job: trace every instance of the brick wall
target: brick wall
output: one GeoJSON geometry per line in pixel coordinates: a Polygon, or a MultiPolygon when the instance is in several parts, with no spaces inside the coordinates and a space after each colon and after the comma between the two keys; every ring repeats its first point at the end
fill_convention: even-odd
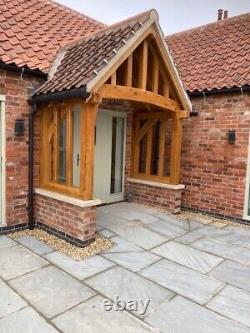
{"type": "Polygon", "coordinates": [[[14,73],[3,70],[0,70],[0,94],[5,95],[6,97],[6,179],[6,219],[8,225],[27,223],[27,202],[28,180],[28,114],[30,111],[30,107],[28,103],[28,98],[37,86],[41,84],[41,79],[25,76],[21,77],[20,73],[14,73]],[[15,120],[22,117],[25,121],[25,132],[23,136],[19,137],[15,136],[14,132],[15,120]]]}
{"type": "Polygon", "coordinates": [[[184,207],[235,218],[242,218],[243,214],[248,147],[250,123],[250,95],[232,94],[210,96],[205,98],[201,97],[192,98],[193,109],[199,113],[198,117],[192,117],[184,122],[183,140],[181,161],[182,183],[186,185],[186,189],[183,193],[182,204],[184,207]],[[236,141],[234,145],[227,143],[227,134],[230,129],[236,130],[236,141]]]}
{"type": "Polygon", "coordinates": [[[126,193],[131,192],[133,196],[135,202],[154,207],[169,211],[176,214],[180,212],[181,206],[181,199],[182,189],[174,189],[146,184],[144,184],[137,182],[132,182],[128,180],[126,186],[126,193]]]}
{"type": "Polygon", "coordinates": [[[37,224],[69,240],[75,243],[82,241],[82,245],[85,245],[91,241],[95,238],[96,224],[96,207],[90,207],[84,208],[45,196],[36,193],[36,220],[37,224]]]}

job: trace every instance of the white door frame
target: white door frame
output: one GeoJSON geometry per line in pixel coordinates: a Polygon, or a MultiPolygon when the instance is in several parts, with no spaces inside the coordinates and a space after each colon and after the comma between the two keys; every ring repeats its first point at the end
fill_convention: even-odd
{"type": "MultiPolygon", "coordinates": [[[[123,151],[123,163],[122,178],[123,176],[122,183],[122,192],[113,194],[107,195],[107,199],[106,203],[111,203],[124,200],[124,193],[125,183],[124,185],[125,179],[125,166],[126,160],[125,162],[126,156],[126,139],[127,119],[127,113],[125,112],[114,111],[110,110],[102,109],[98,109],[97,117],[98,117],[98,113],[104,113],[109,115],[112,116],[122,117],[124,120],[124,132],[123,151]]],[[[111,182],[111,160],[110,163],[108,163],[110,175],[108,177],[106,183],[106,188],[110,190],[111,182]]]]}
{"type": "Polygon", "coordinates": [[[6,148],[5,127],[5,103],[6,99],[4,95],[0,95],[0,132],[1,138],[0,143],[1,141],[0,152],[0,159],[1,157],[0,164],[1,170],[0,174],[1,180],[1,187],[0,192],[1,196],[0,200],[1,200],[0,224],[0,226],[2,226],[6,224],[6,199],[5,201],[6,195],[6,177],[5,179],[6,171],[5,165],[6,163],[6,148]]]}
{"type": "Polygon", "coordinates": [[[248,150],[247,167],[246,179],[245,190],[245,199],[244,208],[243,219],[250,221],[250,215],[248,215],[248,207],[250,192],[250,131],[249,133],[249,137],[248,150]]]}

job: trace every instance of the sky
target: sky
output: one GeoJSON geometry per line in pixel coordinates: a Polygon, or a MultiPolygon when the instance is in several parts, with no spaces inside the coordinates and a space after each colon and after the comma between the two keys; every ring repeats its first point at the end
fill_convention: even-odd
{"type": "Polygon", "coordinates": [[[152,8],[154,8],[158,11],[160,18],[160,23],[163,30],[164,34],[169,34],[213,22],[217,20],[217,12],[219,8],[229,11],[229,17],[248,12],[250,12],[250,0],[56,0],[56,1],[98,20],[107,24],[111,24],[152,8]]]}

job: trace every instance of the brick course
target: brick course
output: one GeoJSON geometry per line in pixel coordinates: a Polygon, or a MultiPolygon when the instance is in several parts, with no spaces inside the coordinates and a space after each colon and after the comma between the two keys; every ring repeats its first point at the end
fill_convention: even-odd
{"type": "Polygon", "coordinates": [[[74,238],[84,241],[90,241],[95,238],[96,226],[96,207],[91,207],[83,208],[38,194],[36,194],[36,221],[38,225],[42,224],[59,231],[74,238]]]}
{"type": "Polygon", "coordinates": [[[126,188],[126,193],[131,192],[133,196],[135,202],[165,210],[176,214],[180,212],[181,206],[181,197],[182,191],[180,188],[179,190],[156,186],[145,184],[127,181],[126,188]]]}
{"type": "Polygon", "coordinates": [[[6,181],[6,219],[8,225],[13,225],[27,223],[28,218],[27,209],[28,175],[28,115],[30,111],[30,107],[28,103],[28,98],[37,86],[38,87],[44,80],[25,75],[21,77],[21,73],[15,73],[4,70],[0,70],[0,94],[6,96],[6,181]],[[14,132],[15,122],[16,118],[24,118],[25,131],[22,137],[16,137],[14,132]]]}
{"type": "Polygon", "coordinates": [[[184,122],[182,153],[181,158],[181,183],[185,184],[187,189],[183,192],[182,203],[183,207],[220,215],[225,217],[242,218],[243,214],[247,161],[250,121],[250,94],[245,94],[236,93],[192,98],[193,109],[199,113],[198,117],[192,117],[184,122]],[[236,140],[235,144],[229,144],[227,140],[227,134],[230,129],[236,130],[236,140]]]}

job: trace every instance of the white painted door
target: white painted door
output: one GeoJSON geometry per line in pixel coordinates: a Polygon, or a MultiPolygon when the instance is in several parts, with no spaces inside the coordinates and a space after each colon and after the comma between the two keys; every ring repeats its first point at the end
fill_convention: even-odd
{"type": "Polygon", "coordinates": [[[95,153],[94,176],[94,197],[100,199],[104,203],[109,203],[124,200],[124,169],[125,147],[126,114],[117,112],[99,110],[97,118],[95,136],[95,153]]]}

